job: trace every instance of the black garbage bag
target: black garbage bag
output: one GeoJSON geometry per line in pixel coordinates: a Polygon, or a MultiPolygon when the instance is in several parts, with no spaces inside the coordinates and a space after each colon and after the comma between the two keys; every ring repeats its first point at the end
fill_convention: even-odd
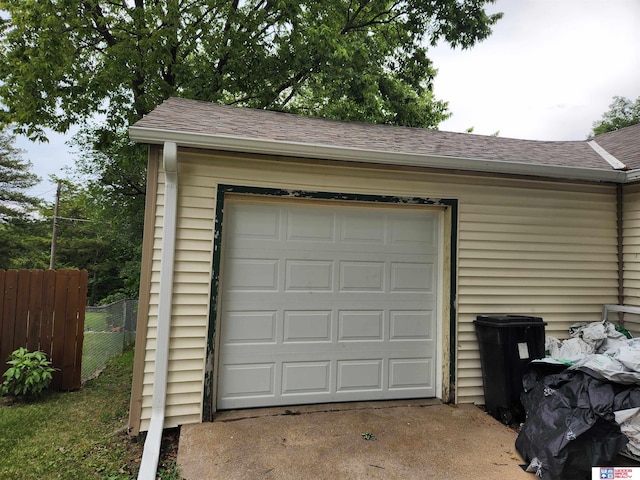
{"type": "Polygon", "coordinates": [[[544,480],[590,480],[592,466],[605,465],[611,462],[627,444],[628,440],[615,421],[614,411],[640,406],[640,388],[633,386],[611,383],[597,373],[587,369],[565,370],[558,373],[549,373],[550,365],[532,363],[523,378],[524,392],[521,399],[526,413],[526,420],[516,440],[516,448],[527,462],[537,466],[537,475],[544,480]]]}

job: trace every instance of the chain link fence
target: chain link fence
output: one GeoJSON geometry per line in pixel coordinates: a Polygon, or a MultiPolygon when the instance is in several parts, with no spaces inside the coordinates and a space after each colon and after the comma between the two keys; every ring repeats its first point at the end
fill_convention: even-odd
{"type": "Polygon", "coordinates": [[[138,303],[137,299],[129,299],[115,302],[108,305],[96,307],[86,307],[81,379],[82,383],[97,375],[111,358],[132,347],[135,342],[135,333],[138,303]]]}

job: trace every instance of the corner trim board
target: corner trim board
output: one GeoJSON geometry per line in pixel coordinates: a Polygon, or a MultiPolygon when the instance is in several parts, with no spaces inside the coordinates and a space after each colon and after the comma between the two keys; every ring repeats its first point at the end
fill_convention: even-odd
{"type": "Polygon", "coordinates": [[[161,442],[164,425],[168,373],[171,319],[172,314],[174,268],[177,222],[178,185],[177,152],[177,145],[172,142],[164,142],[163,158],[165,174],[164,209],[162,232],[162,242],[157,327],[156,344],[154,363],[152,406],[150,425],[145,441],[138,479],[143,480],[155,478],[159,459],[161,442]]]}

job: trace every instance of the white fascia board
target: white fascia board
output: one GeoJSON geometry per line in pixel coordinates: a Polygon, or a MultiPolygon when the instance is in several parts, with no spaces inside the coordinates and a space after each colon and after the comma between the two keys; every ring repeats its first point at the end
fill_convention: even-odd
{"type": "Polygon", "coordinates": [[[631,171],[626,172],[625,183],[634,183],[640,181],[640,170],[631,170],[631,171]]]}
{"type": "Polygon", "coordinates": [[[129,130],[131,139],[138,143],[161,144],[168,142],[174,142],[181,147],[212,149],[227,151],[341,161],[455,170],[543,177],[570,180],[623,183],[626,177],[624,171],[592,169],[588,168],[540,165],[469,158],[423,155],[399,152],[390,152],[324,145],[246,138],[234,136],[212,135],[132,126],[129,130]]]}

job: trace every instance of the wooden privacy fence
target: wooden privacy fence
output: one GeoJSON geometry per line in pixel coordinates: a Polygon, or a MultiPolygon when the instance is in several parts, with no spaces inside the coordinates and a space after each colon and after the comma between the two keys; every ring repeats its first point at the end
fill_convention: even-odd
{"type": "Polygon", "coordinates": [[[72,390],[81,388],[81,363],[87,289],[87,270],[0,270],[0,376],[8,369],[6,362],[13,351],[20,347],[25,347],[30,351],[40,350],[46,353],[57,371],[53,375],[51,387],[58,390],[72,390]]]}

